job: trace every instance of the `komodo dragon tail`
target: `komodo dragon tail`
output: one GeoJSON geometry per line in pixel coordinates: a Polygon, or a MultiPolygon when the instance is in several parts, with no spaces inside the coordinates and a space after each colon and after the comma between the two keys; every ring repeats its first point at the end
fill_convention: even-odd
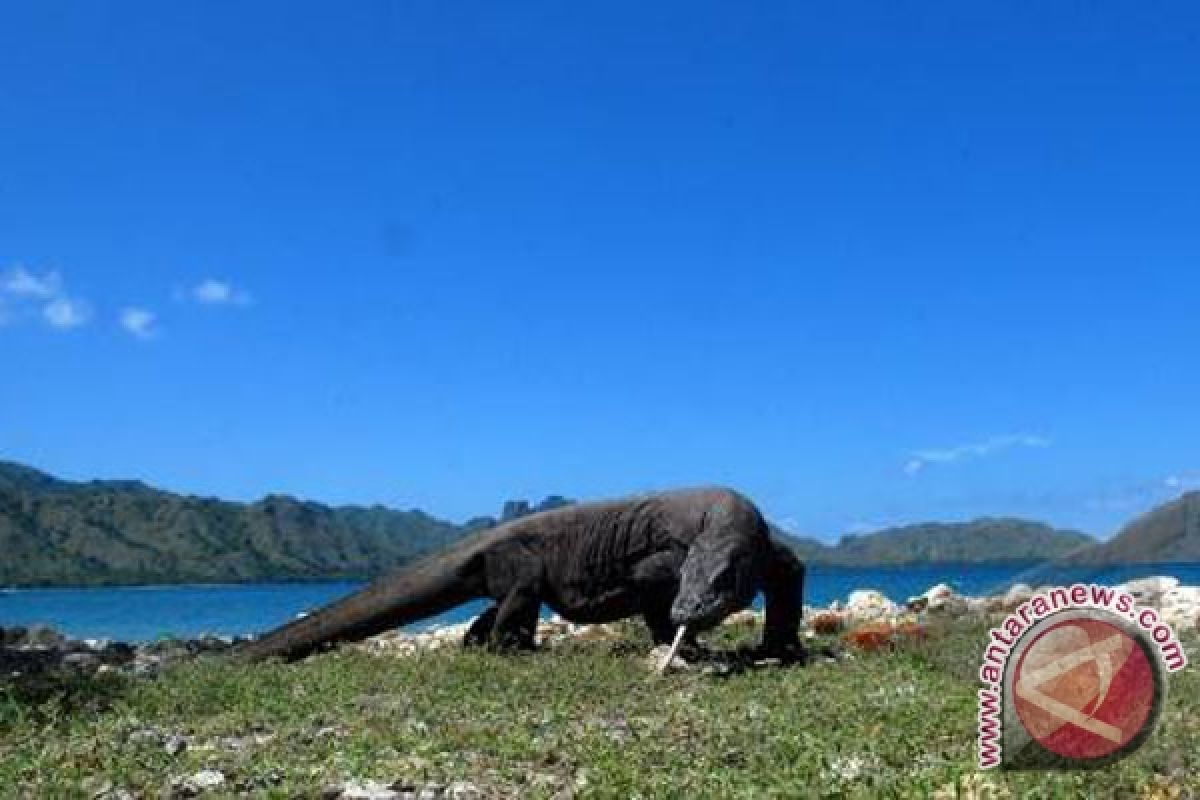
{"type": "Polygon", "coordinates": [[[334,643],[358,640],[441,613],[481,595],[484,589],[481,571],[474,568],[476,560],[466,553],[453,551],[432,557],[378,580],[360,591],[335,602],[309,615],[284,625],[238,648],[233,656],[238,660],[252,663],[276,656],[289,661],[297,660],[334,643]]]}

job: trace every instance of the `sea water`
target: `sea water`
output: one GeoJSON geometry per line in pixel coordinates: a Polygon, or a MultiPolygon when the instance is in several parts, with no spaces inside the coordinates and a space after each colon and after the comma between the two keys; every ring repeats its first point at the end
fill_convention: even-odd
{"type": "MultiPolygon", "coordinates": [[[[234,635],[261,633],[362,587],[362,582],[334,581],[324,582],[86,588],[0,589],[0,627],[46,624],[77,638],[105,638],[128,641],[146,641],[168,636],[193,637],[203,634],[234,635]]],[[[835,600],[844,601],[853,589],[875,588],[899,603],[939,583],[947,583],[964,595],[978,595],[1002,592],[1017,581],[1035,585],[1058,585],[1079,581],[1112,584],[1147,575],[1171,575],[1190,585],[1200,585],[1200,563],[1135,565],[1098,569],[1056,569],[1030,564],[998,565],[927,565],[896,567],[848,568],[809,566],[804,601],[811,605],[826,605],[835,600]]],[[[478,600],[408,627],[413,630],[462,621],[479,613],[486,605],[478,600]]]]}

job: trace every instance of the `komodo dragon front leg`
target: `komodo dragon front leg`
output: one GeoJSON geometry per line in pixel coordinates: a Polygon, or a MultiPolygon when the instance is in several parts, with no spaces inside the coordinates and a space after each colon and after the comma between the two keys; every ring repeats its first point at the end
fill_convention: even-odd
{"type": "Polygon", "coordinates": [[[540,594],[531,588],[521,588],[511,592],[498,603],[490,606],[471,623],[463,638],[464,647],[486,647],[498,650],[531,650],[535,648],[535,632],[541,603],[540,594]]]}
{"type": "Polygon", "coordinates": [[[535,636],[541,601],[541,592],[534,586],[520,586],[511,590],[498,607],[495,623],[489,643],[493,648],[501,650],[532,650],[536,647],[535,636]]]}
{"type": "Polygon", "coordinates": [[[484,646],[498,650],[535,650],[535,634],[543,595],[542,586],[543,566],[541,558],[529,548],[518,542],[504,544],[484,556],[484,579],[488,594],[499,600],[483,612],[469,627],[464,637],[464,646],[484,646]]]}
{"type": "Polygon", "coordinates": [[[494,628],[499,609],[499,605],[493,604],[482,613],[472,622],[464,636],[463,643],[465,647],[482,647],[488,645],[494,628]]]}

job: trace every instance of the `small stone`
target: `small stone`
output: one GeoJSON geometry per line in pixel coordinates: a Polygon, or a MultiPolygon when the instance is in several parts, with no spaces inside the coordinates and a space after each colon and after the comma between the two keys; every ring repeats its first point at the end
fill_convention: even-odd
{"type": "Polygon", "coordinates": [[[1131,595],[1139,605],[1157,605],[1160,597],[1166,593],[1179,587],[1180,583],[1178,578],[1166,576],[1153,576],[1125,582],[1117,587],[1131,595]]]}
{"type": "Polygon", "coordinates": [[[879,591],[871,589],[861,589],[851,592],[846,605],[846,613],[857,620],[867,621],[895,615],[899,610],[895,603],[879,591]]]}
{"type": "Polygon", "coordinates": [[[745,609],[729,615],[722,624],[729,625],[740,625],[749,626],[758,624],[759,620],[759,614],[751,609],[745,609]]]}
{"type": "Polygon", "coordinates": [[[1018,607],[1032,599],[1034,595],[1034,590],[1026,584],[1014,584],[1003,597],[1001,605],[1002,610],[1010,612],[1016,610],[1018,607]]]}
{"type": "Polygon", "coordinates": [[[927,591],[924,595],[927,601],[926,607],[929,612],[958,616],[966,612],[967,606],[965,599],[948,585],[943,583],[936,586],[927,591]]]}
{"type": "Polygon", "coordinates": [[[733,672],[733,666],[727,663],[720,662],[710,664],[706,665],[701,669],[701,673],[705,675],[710,675],[718,677],[723,677],[727,676],[733,672]]]}
{"type": "Polygon", "coordinates": [[[85,672],[94,670],[101,665],[100,657],[90,652],[78,652],[68,654],[62,658],[62,664],[85,672]]]}
{"type": "Polygon", "coordinates": [[[164,743],[164,749],[170,756],[175,756],[183,752],[187,749],[188,743],[186,737],[176,733],[168,736],[164,743]]]}
{"type": "Polygon", "coordinates": [[[981,615],[986,613],[991,610],[988,598],[974,597],[965,597],[965,611],[969,614],[981,615]]]}
{"type": "Polygon", "coordinates": [[[19,644],[23,647],[33,649],[51,649],[60,647],[67,644],[68,640],[66,636],[54,629],[44,625],[35,625],[24,632],[23,640],[19,644]]]}
{"type": "Polygon", "coordinates": [[[178,778],[171,781],[159,794],[160,800],[181,800],[187,798],[194,798],[200,794],[199,789],[185,779],[178,778]]]}
{"type": "Polygon", "coordinates": [[[853,755],[834,759],[829,766],[829,772],[833,778],[843,781],[852,781],[858,778],[869,766],[867,759],[859,756],[853,755]]]}
{"type": "Polygon", "coordinates": [[[94,796],[94,800],[137,800],[137,796],[129,790],[122,788],[114,788],[94,796]]]}
{"type": "Polygon", "coordinates": [[[83,778],[80,785],[81,789],[88,795],[92,797],[98,797],[104,795],[111,791],[113,787],[110,781],[101,776],[92,775],[83,778]]]}
{"type": "Polygon", "coordinates": [[[882,621],[862,624],[845,634],[845,639],[851,644],[863,650],[872,651],[888,648],[902,639],[921,640],[926,637],[926,629],[918,623],[910,622],[898,624],[882,621]]]}
{"type": "Polygon", "coordinates": [[[318,739],[333,738],[340,738],[345,735],[344,731],[340,728],[336,726],[323,726],[314,733],[314,738],[318,739]]]}
{"type": "Polygon", "coordinates": [[[446,788],[445,797],[451,800],[481,800],[483,793],[475,784],[465,781],[454,781],[446,788]]]}
{"type": "Polygon", "coordinates": [[[134,731],[128,734],[126,739],[129,744],[150,744],[159,745],[163,740],[163,736],[161,732],[151,728],[147,728],[134,731]]]}
{"type": "Polygon", "coordinates": [[[1196,626],[1196,622],[1200,615],[1200,587],[1181,587],[1171,588],[1160,596],[1161,617],[1178,632],[1186,631],[1196,626]]]}
{"type": "Polygon", "coordinates": [[[608,718],[598,720],[599,726],[603,728],[607,734],[608,738],[619,744],[623,744],[637,737],[625,714],[617,714],[608,718]]]}
{"type": "Polygon", "coordinates": [[[340,796],[343,800],[397,800],[401,797],[400,793],[384,785],[374,781],[367,781],[360,783],[350,783],[345,785],[340,796]]]}
{"type": "Polygon", "coordinates": [[[834,611],[819,611],[810,618],[809,626],[815,633],[825,635],[835,634],[842,629],[844,622],[843,616],[839,613],[834,611]]]}
{"type": "Polygon", "coordinates": [[[932,796],[935,800],[1005,800],[1012,795],[1005,786],[994,781],[987,775],[977,772],[963,775],[953,783],[947,784],[934,792],[932,796]]]}
{"type": "MultiPolygon", "coordinates": [[[[657,646],[651,650],[647,658],[647,664],[653,670],[657,671],[670,650],[670,646],[665,644],[657,646]]],[[[677,654],[672,659],[670,663],[667,667],[667,670],[687,670],[691,668],[690,664],[677,654]]]]}
{"type": "Polygon", "coordinates": [[[940,583],[931,588],[924,593],[924,597],[932,601],[936,599],[953,596],[957,594],[951,586],[945,583],[940,583]]]}
{"type": "Polygon", "coordinates": [[[218,770],[210,769],[206,769],[193,774],[187,781],[201,791],[218,788],[224,784],[226,779],[224,774],[218,770]]]}

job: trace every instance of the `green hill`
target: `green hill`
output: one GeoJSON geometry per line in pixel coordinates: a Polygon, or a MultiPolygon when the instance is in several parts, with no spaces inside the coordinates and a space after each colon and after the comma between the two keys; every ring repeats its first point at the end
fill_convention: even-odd
{"type": "MultiPolygon", "coordinates": [[[[135,481],[66,482],[20,464],[0,463],[0,585],[67,585],[261,581],[375,576],[445,546],[467,534],[504,521],[569,503],[563,496],[550,496],[536,506],[520,499],[506,503],[499,517],[482,516],[459,526],[417,510],[401,511],[380,507],[332,507],[276,494],[250,504],[165,492],[135,481]]],[[[833,546],[773,529],[807,562],[851,566],[937,562],[986,562],[1054,559],[1095,541],[1082,533],[1054,529],[1040,523],[1014,519],[983,519],[965,523],[912,525],[860,536],[847,536],[833,546]]]]}
{"type": "Polygon", "coordinates": [[[28,585],[243,581],[374,575],[446,545],[464,534],[460,527],[418,511],[396,511],[377,506],[333,508],[284,496],[270,496],[250,505],[160,491],[137,482],[100,481],[84,483],[65,482],[23,466],[0,462],[0,585],[28,585]]]}
{"type": "Polygon", "coordinates": [[[810,555],[812,561],[848,566],[895,565],[944,562],[967,563],[1026,562],[1053,559],[1095,544],[1091,536],[1079,531],[1056,529],[1039,522],[1013,518],[981,518],[969,522],[953,523],[926,523],[890,528],[869,534],[844,536],[836,545],[810,555]]]}
{"type": "Polygon", "coordinates": [[[1069,563],[1101,566],[1124,563],[1155,563],[1200,561],[1200,492],[1190,492],[1135,519],[1110,540],[1075,554],[1069,559],[1069,563]]]}

